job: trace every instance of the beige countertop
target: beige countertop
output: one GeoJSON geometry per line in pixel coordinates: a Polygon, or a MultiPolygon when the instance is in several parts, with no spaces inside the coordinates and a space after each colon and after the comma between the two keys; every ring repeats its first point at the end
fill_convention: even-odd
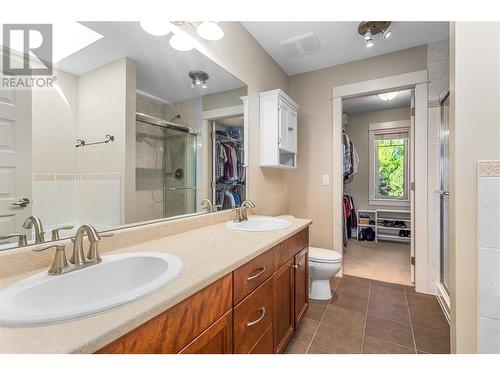
{"type": "MultiPolygon", "coordinates": [[[[286,216],[292,223],[291,227],[283,230],[264,232],[246,232],[227,229],[224,223],[209,226],[123,248],[112,253],[147,251],[165,252],[176,255],[183,260],[183,268],[180,275],[157,292],[131,303],[94,316],[58,324],[30,327],[0,327],[0,353],[92,353],[110,343],[193,294],[294,234],[311,224],[311,220],[302,219],[286,216]]],[[[0,279],[0,287],[5,287],[36,272],[30,272],[0,279]]]]}

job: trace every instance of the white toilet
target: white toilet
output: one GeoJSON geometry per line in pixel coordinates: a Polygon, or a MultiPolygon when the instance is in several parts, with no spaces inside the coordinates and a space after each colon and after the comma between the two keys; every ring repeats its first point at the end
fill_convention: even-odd
{"type": "Polygon", "coordinates": [[[338,273],[342,265],[342,255],[335,251],[321,248],[309,247],[309,265],[310,287],[309,298],[316,300],[327,300],[332,298],[332,294],[330,284],[330,279],[338,273]]]}

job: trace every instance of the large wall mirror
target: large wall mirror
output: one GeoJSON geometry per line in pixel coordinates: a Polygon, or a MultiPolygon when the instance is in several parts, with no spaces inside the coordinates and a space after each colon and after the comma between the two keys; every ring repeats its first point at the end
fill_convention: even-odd
{"type": "Polygon", "coordinates": [[[247,85],[195,49],[188,51],[177,51],[169,45],[168,38],[150,35],[141,28],[139,22],[81,22],[85,27],[102,36],[97,41],[54,63],[55,84],[49,88],[26,90],[0,90],[0,250],[36,243],[71,237],[81,224],[93,224],[100,232],[156,220],[162,220],[235,207],[246,198],[247,185],[246,166],[246,105],[247,85]]]}

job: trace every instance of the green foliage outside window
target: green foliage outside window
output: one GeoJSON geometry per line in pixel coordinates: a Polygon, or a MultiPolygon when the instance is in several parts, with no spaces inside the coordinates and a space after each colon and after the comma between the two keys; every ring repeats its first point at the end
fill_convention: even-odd
{"type": "Polygon", "coordinates": [[[405,198],[405,139],[383,139],[377,141],[378,159],[378,192],[379,196],[384,197],[405,198]]]}

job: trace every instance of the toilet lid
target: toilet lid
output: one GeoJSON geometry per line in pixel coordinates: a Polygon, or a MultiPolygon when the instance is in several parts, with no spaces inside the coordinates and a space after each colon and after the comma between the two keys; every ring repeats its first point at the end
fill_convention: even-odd
{"type": "Polygon", "coordinates": [[[342,260],[342,255],[339,253],[335,251],[321,248],[310,247],[309,250],[309,259],[314,260],[321,262],[338,262],[342,260]]]}

